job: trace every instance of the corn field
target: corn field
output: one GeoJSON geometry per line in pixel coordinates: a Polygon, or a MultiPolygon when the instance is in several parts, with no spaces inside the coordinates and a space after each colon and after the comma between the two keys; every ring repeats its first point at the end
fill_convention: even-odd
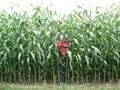
{"type": "Polygon", "coordinates": [[[73,43],[69,49],[66,61],[66,83],[73,83],[94,82],[99,83],[104,82],[102,83],[109,82],[118,82],[120,78],[120,5],[112,5],[111,8],[107,8],[104,12],[100,8],[96,8],[94,15],[92,11],[84,9],[85,8],[78,7],[78,9],[67,15],[60,17],[57,13],[52,11],[47,8],[43,9],[41,7],[33,8],[32,15],[29,15],[28,12],[23,12],[19,13],[14,11],[13,13],[9,14],[4,11],[0,11],[0,82],[10,82],[8,83],[17,82],[25,82],[29,83],[46,82],[50,82],[57,83],[59,80],[59,70],[58,66],[59,62],[59,55],[56,49],[54,44],[57,39],[57,35],[62,32],[65,33],[66,37],[73,43]],[[60,19],[55,19],[56,16],[60,19]]]}

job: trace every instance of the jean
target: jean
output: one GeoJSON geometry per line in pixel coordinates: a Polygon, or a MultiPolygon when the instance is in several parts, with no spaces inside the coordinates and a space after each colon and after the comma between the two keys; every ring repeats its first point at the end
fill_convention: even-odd
{"type": "Polygon", "coordinates": [[[62,58],[60,58],[59,68],[60,80],[60,84],[61,82],[64,83],[65,81],[65,58],[60,59],[62,58]]]}

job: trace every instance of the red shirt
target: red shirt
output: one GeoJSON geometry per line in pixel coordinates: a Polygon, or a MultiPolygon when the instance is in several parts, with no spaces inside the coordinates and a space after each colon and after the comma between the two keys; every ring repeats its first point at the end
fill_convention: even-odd
{"type": "Polygon", "coordinates": [[[63,40],[65,41],[60,41],[56,42],[56,45],[60,53],[63,55],[67,54],[67,52],[70,42],[67,40],[63,40]]]}

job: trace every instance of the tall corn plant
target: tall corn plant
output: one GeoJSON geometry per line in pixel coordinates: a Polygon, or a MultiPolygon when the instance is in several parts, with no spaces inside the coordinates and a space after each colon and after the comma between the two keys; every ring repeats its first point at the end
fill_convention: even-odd
{"type": "Polygon", "coordinates": [[[59,56],[57,51],[54,45],[55,41],[57,41],[57,35],[62,32],[65,33],[67,38],[71,40],[72,44],[69,49],[68,54],[66,60],[66,82],[70,82],[74,83],[75,82],[79,83],[88,82],[105,82],[118,81],[119,79],[120,67],[119,63],[120,59],[120,49],[119,51],[120,45],[120,16],[119,18],[120,12],[120,6],[114,5],[102,13],[100,8],[96,8],[95,15],[93,15],[92,11],[87,10],[82,8],[79,8],[70,14],[58,19],[54,19],[59,15],[51,11],[47,8],[43,9],[39,7],[33,9],[33,13],[30,17],[27,12],[20,13],[14,12],[11,15],[3,11],[0,12],[0,46],[1,44],[0,51],[0,82],[29,82],[27,83],[36,82],[51,82],[56,83],[59,79],[59,70],[58,66],[60,62],[59,61],[59,56]]]}

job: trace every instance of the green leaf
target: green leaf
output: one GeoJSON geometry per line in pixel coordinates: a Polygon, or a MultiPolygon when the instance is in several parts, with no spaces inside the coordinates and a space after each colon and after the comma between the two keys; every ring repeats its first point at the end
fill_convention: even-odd
{"type": "Polygon", "coordinates": [[[18,61],[22,60],[21,59],[22,52],[21,54],[21,51],[18,55],[18,61]]]}
{"type": "Polygon", "coordinates": [[[31,54],[33,60],[36,62],[35,56],[33,52],[29,53],[31,54]]]}
{"type": "Polygon", "coordinates": [[[23,53],[24,53],[23,45],[21,43],[20,48],[23,53]]]}
{"type": "Polygon", "coordinates": [[[72,55],[71,51],[68,51],[68,56],[70,59],[71,61],[72,59],[72,55]]]}
{"type": "Polygon", "coordinates": [[[99,49],[97,47],[93,46],[91,46],[95,51],[96,54],[99,53],[97,54],[101,54],[99,49]]]}
{"type": "Polygon", "coordinates": [[[29,65],[30,59],[30,57],[27,57],[27,62],[29,65]]]}
{"type": "Polygon", "coordinates": [[[87,63],[87,66],[89,66],[89,57],[85,55],[85,59],[87,63]]]}
{"type": "Polygon", "coordinates": [[[74,40],[75,44],[80,45],[80,44],[77,39],[74,38],[74,40]]]}

